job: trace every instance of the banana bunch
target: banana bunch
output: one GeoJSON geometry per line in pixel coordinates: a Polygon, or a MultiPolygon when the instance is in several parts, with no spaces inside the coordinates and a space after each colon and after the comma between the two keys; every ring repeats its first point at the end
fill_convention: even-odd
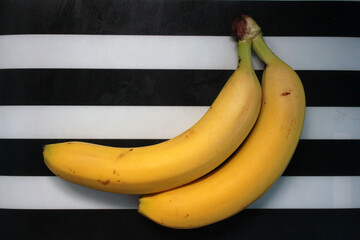
{"type": "Polygon", "coordinates": [[[261,29],[251,17],[242,15],[233,22],[233,30],[236,37],[239,59],[239,65],[227,82],[205,115],[192,127],[175,138],[156,145],[136,148],[116,148],[80,142],[69,142],[46,145],[43,152],[46,165],[56,175],[68,181],[99,190],[118,193],[143,194],[140,198],[139,213],[164,226],[174,228],[195,228],[205,226],[225,219],[241,211],[252,203],[268,190],[281,175],[287,166],[295,150],[301,135],[305,114],[305,95],[302,83],[295,71],[275,55],[264,42],[261,29]],[[261,88],[253,69],[251,51],[251,47],[266,65],[262,78],[261,88]]]}

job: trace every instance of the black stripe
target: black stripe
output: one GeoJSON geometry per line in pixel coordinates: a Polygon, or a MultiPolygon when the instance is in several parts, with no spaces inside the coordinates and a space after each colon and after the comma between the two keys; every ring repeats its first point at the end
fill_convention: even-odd
{"type": "Polygon", "coordinates": [[[288,176],[352,176],[360,176],[360,140],[300,140],[296,150],[291,161],[283,175],[288,176]]]}
{"type": "Polygon", "coordinates": [[[358,225],[360,221],[360,209],[314,209],[310,210],[290,209],[266,209],[258,210],[252,209],[246,210],[228,219],[202,228],[186,230],[171,229],[163,227],[152,222],[139,214],[134,210],[8,210],[2,209],[0,213],[0,221],[2,228],[1,234],[3,239],[44,239],[48,240],[57,239],[156,239],[219,239],[223,240],[232,239],[262,239],[293,239],[308,239],[312,240],[325,239],[360,239],[360,229],[358,225]]]}
{"type": "Polygon", "coordinates": [[[153,106],[166,105],[170,106],[179,105],[210,105],[233,71],[193,71],[171,70],[123,70],[59,69],[9,69],[7,70],[0,70],[0,105],[53,105],[155,105],[153,106]]]}
{"type": "MultiPolygon", "coordinates": [[[[286,176],[360,176],[360,140],[301,140],[295,153],[288,167],[283,175],[286,176]]],[[[69,141],[65,139],[60,140],[40,139],[0,139],[0,151],[2,154],[0,160],[0,175],[45,176],[51,176],[53,175],[47,168],[43,162],[42,151],[42,146],[46,144],[58,142],[69,141]]],[[[112,146],[131,147],[135,147],[149,145],[165,141],[163,140],[116,140],[94,139],[82,140],[83,141],[112,146]]]]}
{"type": "Polygon", "coordinates": [[[135,1],[125,0],[93,0],[81,1],[71,0],[57,1],[39,0],[35,1],[19,0],[15,1],[3,0],[0,4],[0,34],[124,34],[135,35],[140,34],[163,35],[230,35],[230,27],[233,20],[239,13],[245,13],[253,16],[262,27],[266,36],[360,36],[360,32],[358,31],[360,6],[359,2],[334,2],[280,1],[273,2],[263,1],[187,1],[155,0],[151,1],[145,0],[135,1]]]}
{"type": "MultiPolygon", "coordinates": [[[[233,71],[229,70],[135,70],[101,69],[2,69],[0,73],[0,105],[130,105],[175,106],[209,106],[213,101],[233,71]]],[[[360,89],[360,71],[297,71],[303,82],[306,92],[307,106],[360,106],[360,95],[353,89],[360,89]]],[[[257,75],[261,80],[262,71],[258,70],[257,75]]]]}
{"type": "MultiPolygon", "coordinates": [[[[41,176],[51,176],[53,175],[43,162],[42,149],[44,145],[54,143],[68,141],[72,141],[69,139],[61,139],[57,140],[47,139],[0,139],[0,150],[3,154],[0,159],[0,175],[41,176]]],[[[89,139],[83,140],[77,139],[75,140],[111,146],[124,147],[131,147],[151,145],[161,142],[165,140],[129,140],[89,139]]]]}

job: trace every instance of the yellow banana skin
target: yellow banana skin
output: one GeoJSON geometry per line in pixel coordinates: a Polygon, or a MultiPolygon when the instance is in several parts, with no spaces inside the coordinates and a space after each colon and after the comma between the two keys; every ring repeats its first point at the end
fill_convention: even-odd
{"type": "Polygon", "coordinates": [[[146,195],[140,198],[139,213],[166,227],[184,229],[202,227],[225,219],[239,212],[251,204],[270,188],[275,181],[279,178],[287,166],[296,148],[301,134],[305,113],[305,95],[302,83],[298,76],[290,67],[275,56],[265,44],[260,33],[253,41],[253,47],[262,60],[267,64],[262,80],[262,91],[263,95],[262,108],[258,119],[253,129],[245,141],[235,153],[222,165],[207,175],[189,184],[169,191],[151,195],[146,195]]]}
{"type": "Polygon", "coordinates": [[[253,70],[251,60],[251,42],[244,44],[245,51],[241,52],[243,59],[223,88],[209,109],[197,123],[185,132],[172,139],[156,145],[134,148],[117,148],[81,142],[69,142],[46,145],[43,152],[45,164],[57,176],[71,182],[98,190],[116,193],[139,194],[159,192],[183,185],[200,177],[214,169],[229,157],[240,145],[251,130],[258,116],[261,106],[261,86],[253,70]]]}

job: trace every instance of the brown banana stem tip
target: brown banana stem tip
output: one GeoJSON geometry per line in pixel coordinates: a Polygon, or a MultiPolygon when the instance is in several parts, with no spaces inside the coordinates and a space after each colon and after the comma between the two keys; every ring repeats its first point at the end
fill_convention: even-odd
{"type": "Polygon", "coordinates": [[[244,14],[239,15],[241,16],[236,17],[232,24],[232,33],[236,40],[236,41],[251,40],[257,36],[261,31],[261,29],[251,17],[244,14]]]}

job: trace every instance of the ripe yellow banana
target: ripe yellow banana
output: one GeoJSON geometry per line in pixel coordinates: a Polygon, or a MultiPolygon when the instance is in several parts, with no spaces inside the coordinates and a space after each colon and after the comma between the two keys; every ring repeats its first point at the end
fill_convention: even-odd
{"type": "Polygon", "coordinates": [[[252,67],[251,48],[250,42],[239,44],[238,49],[240,61],[239,65],[227,82],[209,109],[197,123],[185,132],[172,139],[156,145],[134,148],[119,148],[104,146],[81,142],[69,142],[46,145],[43,152],[45,164],[56,175],[68,181],[88,187],[108,192],[136,194],[151,193],[167,190],[190,182],[204,175],[214,169],[229,157],[243,141],[251,130],[255,123],[261,108],[261,87],[252,67]]]}
{"type": "Polygon", "coordinates": [[[295,150],[301,134],[305,113],[305,95],[302,83],[298,76],[291,68],[272,53],[264,41],[260,29],[251,17],[244,16],[234,24],[239,32],[246,28],[251,28],[253,32],[260,32],[253,40],[253,49],[267,65],[263,74],[262,83],[262,91],[263,95],[262,108],[258,119],[253,129],[245,141],[235,153],[222,165],[200,179],[178,188],[153,195],[146,195],[140,198],[139,212],[154,221],[162,225],[173,228],[196,228],[217,222],[238,213],[257,199],[278,179],[287,166],[295,150]]]}

